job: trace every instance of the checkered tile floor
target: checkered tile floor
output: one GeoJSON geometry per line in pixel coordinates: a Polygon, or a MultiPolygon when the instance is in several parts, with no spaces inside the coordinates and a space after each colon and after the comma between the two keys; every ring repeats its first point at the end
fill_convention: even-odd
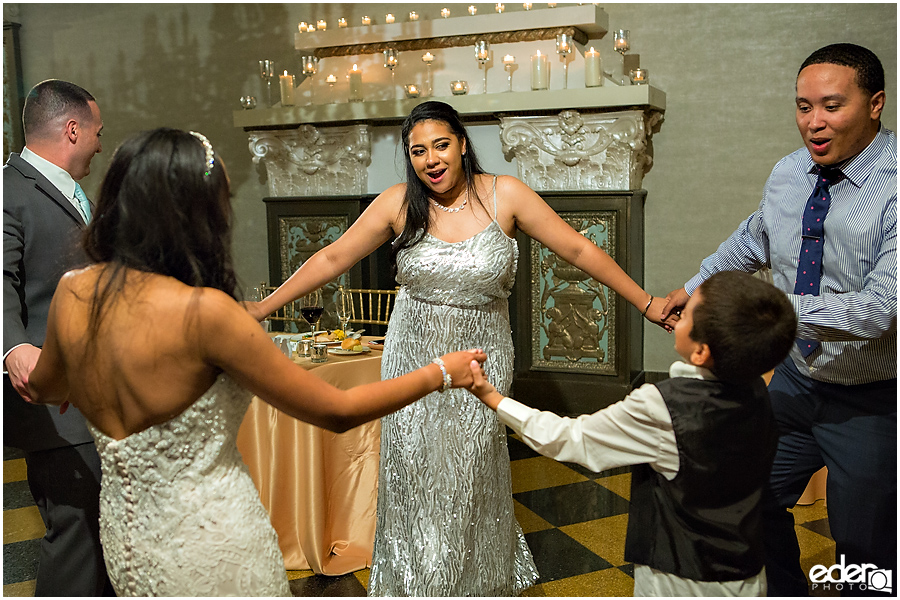
{"type": "MultiPolygon", "coordinates": [[[[542,457],[511,435],[509,443],[516,514],[541,575],[539,584],[525,592],[524,596],[631,596],[633,591],[633,567],[623,559],[630,484],[630,469],[619,469],[596,474],[576,465],[564,464],[542,457]]],[[[45,531],[25,480],[25,464],[20,452],[4,447],[3,527],[4,531],[3,596],[33,596],[39,541],[45,531]]],[[[817,564],[834,565],[834,545],[831,539],[823,500],[811,506],[794,508],[804,571],[817,564]]],[[[287,571],[294,596],[365,596],[369,572],[364,570],[340,577],[318,576],[309,571],[287,571]]]]}

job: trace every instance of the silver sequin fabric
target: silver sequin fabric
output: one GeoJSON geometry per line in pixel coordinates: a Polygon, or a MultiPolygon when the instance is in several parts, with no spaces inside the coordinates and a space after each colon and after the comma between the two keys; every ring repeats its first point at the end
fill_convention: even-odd
{"type": "Polygon", "coordinates": [[[291,596],[276,534],[236,445],[237,432],[253,395],[222,374],[202,397],[176,417],[116,441],[90,425],[101,460],[102,471],[100,521],[101,541],[109,575],[118,596],[291,596]]]}
{"type": "MultiPolygon", "coordinates": [[[[434,393],[383,419],[374,553],[368,591],[370,596],[514,596],[535,583],[538,574],[524,536],[514,517],[509,460],[505,431],[495,413],[464,389],[434,393]]],[[[484,369],[490,381],[505,395],[512,378],[513,352],[507,301],[514,279],[518,254],[516,243],[494,222],[468,240],[449,244],[426,233],[420,243],[398,253],[398,281],[401,286],[388,329],[382,361],[382,379],[396,377],[428,364],[433,358],[452,351],[481,347],[489,355],[484,369]]]]}

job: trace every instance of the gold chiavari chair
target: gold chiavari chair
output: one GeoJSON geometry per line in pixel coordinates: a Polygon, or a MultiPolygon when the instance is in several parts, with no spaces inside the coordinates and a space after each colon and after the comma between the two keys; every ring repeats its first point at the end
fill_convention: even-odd
{"type": "Polygon", "coordinates": [[[380,325],[387,326],[391,312],[395,304],[398,288],[391,290],[344,288],[342,286],[338,289],[349,293],[352,299],[350,323],[380,325]]]}
{"type": "MultiPolygon", "coordinates": [[[[272,331],[286,331],[290,329],[290,324],[294,324],[298,332],[309,332],[309,325],[303,318],[300,311],[299,299],[291,302],[279,308],[266,318],[273,324],[279,324],[281,325],[272,327],[272,331]]],[[[270,286],[263,282],[260,285],[260,292],[261,298],[265,298],[278,288],[275,286],[270,286]]]]}

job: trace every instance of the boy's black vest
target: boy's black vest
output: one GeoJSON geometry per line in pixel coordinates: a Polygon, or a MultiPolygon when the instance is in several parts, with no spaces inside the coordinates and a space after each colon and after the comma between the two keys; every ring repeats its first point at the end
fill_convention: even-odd
{"type": "Polygon", "coordinates": [[[768,480],[777,441],[777,431],[763,378],[742,385],[680,377],[656,383],[671,415],[679,456],[679,471],[671,482],[646,464],[633,467],[629,520],[624,559],[685,578],[702,581],[731,581],[745,579],[758,574],[764,564],[761,521],[761,499],[764,486],[768,480]]]}

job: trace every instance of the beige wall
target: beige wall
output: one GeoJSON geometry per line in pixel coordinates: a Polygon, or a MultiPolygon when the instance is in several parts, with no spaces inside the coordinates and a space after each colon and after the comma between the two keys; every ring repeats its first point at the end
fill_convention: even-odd
{"type": "MultiPolygon", "coordinates": [[[[881,56],[887,75],[888,104],[883,123],[896,130],[897,12],[896,4],[607,4],[610,28],[631,30],[632,50],[649,70],[653,84],[667,93],[667,112],[660,132],[654,138],[655,164],[643,182],[648,192],[646,230],[646,288],[661,296],[693,275],[701,262],[757,205],[763,184],[776,161],[801,145],[793,119],[793,88],[797,67],[810,52],[825,44],[846,41],[865,45],[881,56]]],[[[233,185],[236,218],[235,255],[239,275],[248,283],[267,279],[264,196],[264,178],[251,162],[245,134],[232,126],[232,111],[243,94],[263,95],[255,61],[265,57],[286,65],[295,61],[292,38],[298,21],[324,18],[334,23],[342,15],[356,23],[362,14],[434,12],[442,5],[421,4],[4,4],[4,18],[19,23],[25,89],[46,78],[64,78],[80,84],[97,97],[105,120],[104,152],[94,160],[92,174],[82,183],[89,194],[95,193],[113,149],[133,132],[162,125],[200,130],[208,135],[228,166],[233,185]]],[[[671,337],[649,325],[645,332],[645,368],[663,372],[675,357],[671,337]]],[[[447,4],[455,14],[463,14],[466,4],[447,4]]],[[[511,165],[494,165],[494,171],[515,172],[511,165]]],[[[480,11],[492,11],[493,4],[480,3],[480,11]]],[[[508,10],[521,10],[521,6],[506,2],[508,10]]]]}

